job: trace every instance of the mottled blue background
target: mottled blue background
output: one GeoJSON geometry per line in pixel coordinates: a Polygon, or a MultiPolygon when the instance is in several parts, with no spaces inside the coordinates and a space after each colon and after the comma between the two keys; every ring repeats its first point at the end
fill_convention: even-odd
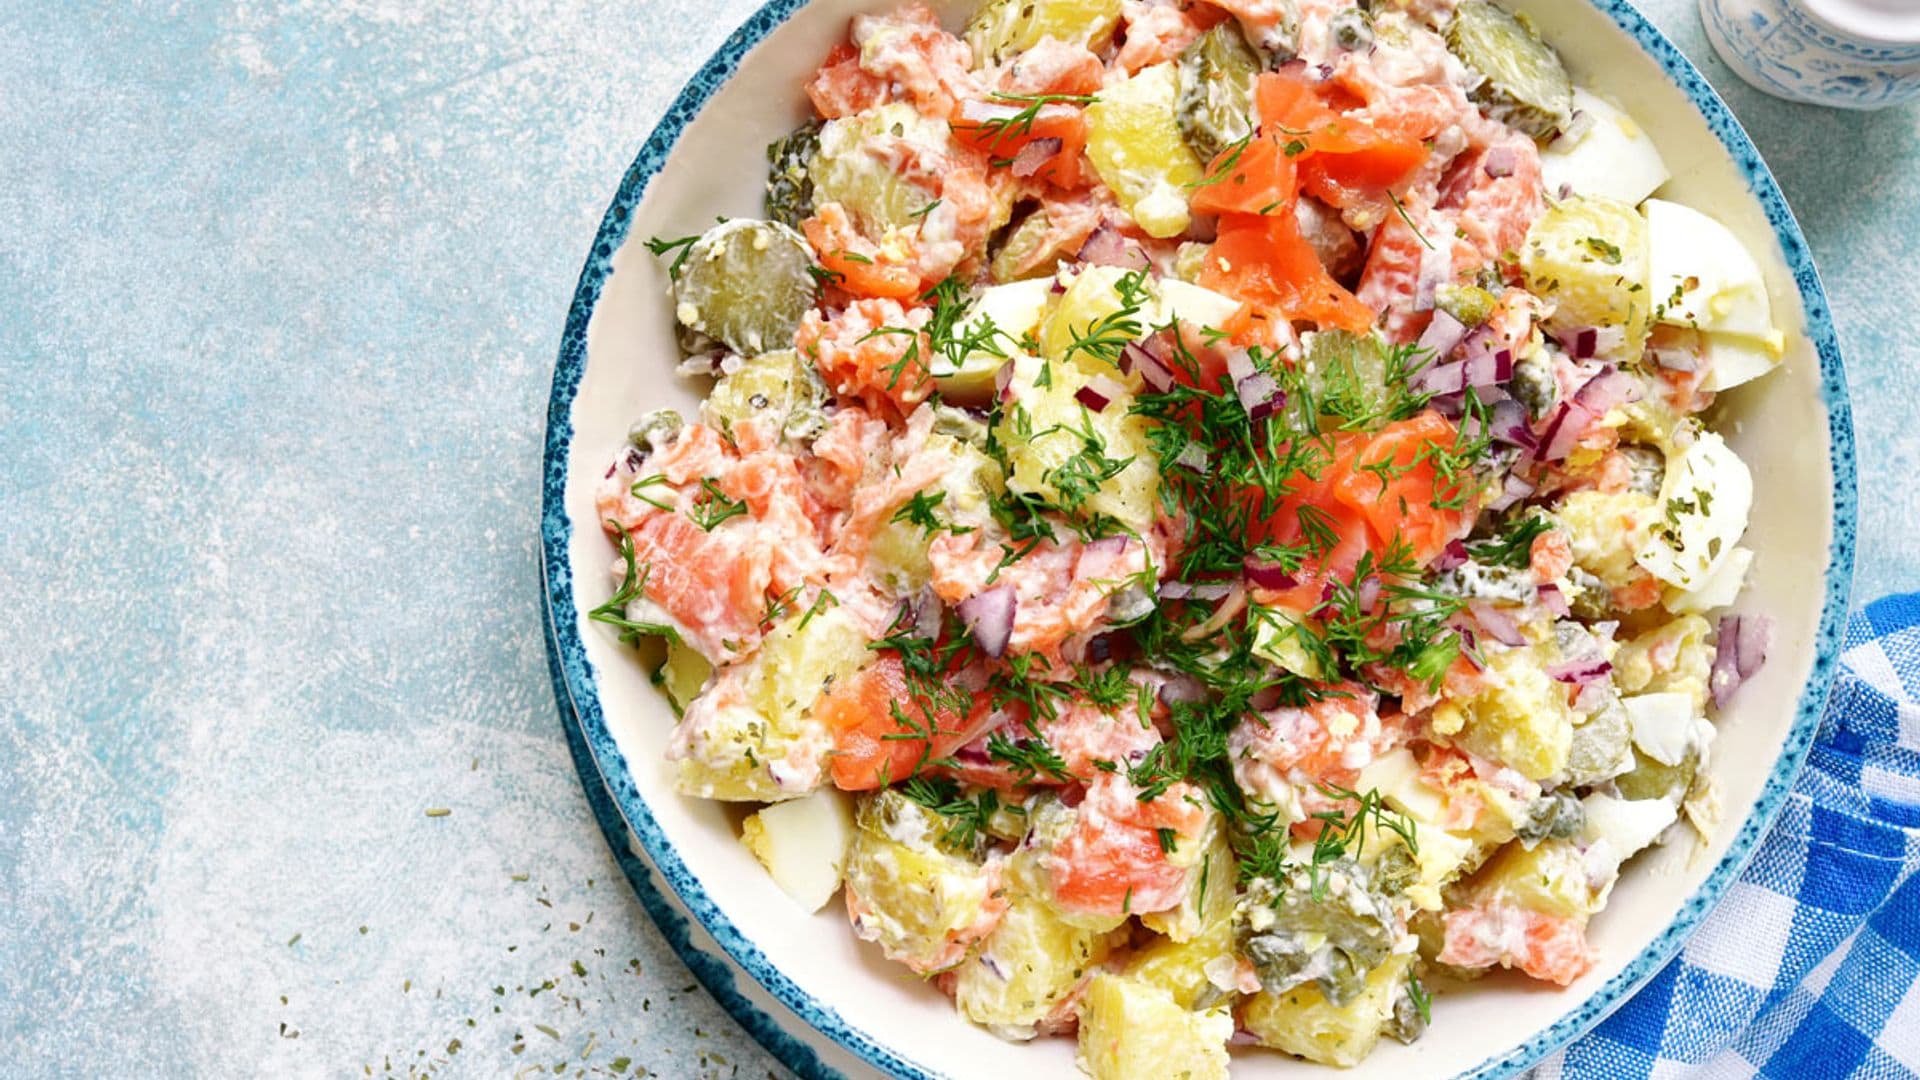
{"type": "MultiPolygon", "coordinates": [[[[0,1071],[12,1075],[312,1075],[610,1069],[620,1057],[665,1076],[759,1076],[776,1067],[701,994],[644,920],[596,832],[555,722],[538,632],[537,465],[550,366],[579,264],[620,173],[679,83],[753,6],[752,0],[220,0],[109,4],[0,1],[0,589],[9,615],[0,625],[0,1071]]],[[[1861,597],[1920,586],[1919,424],[1920,112],[1842,115],[1772,101],[1735,82],[1706,49],[1690,0],[1653,0],[1646,6],[1733,101],[1798,209],[1832,290],[1850,365],[1862,457],[1861,597]]]]}

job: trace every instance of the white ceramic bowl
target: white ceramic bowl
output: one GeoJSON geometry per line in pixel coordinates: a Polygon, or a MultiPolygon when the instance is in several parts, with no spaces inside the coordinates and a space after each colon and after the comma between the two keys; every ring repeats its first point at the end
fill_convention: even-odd
{"type": "MultiPolygon", "coordinates": [[[[805,119],[801,84],[859,11],[886,9],[894,0],[775,0],[751,19],[696,76],[645,145],[614,200],[580,281],[554,380],[545,463],[543,543],[555,683],[638,846],[675,899],[650,898],[662,927],[717,996],[766,1044],[801,1072],[995,1078],[1074,1075],[1071,1039],[1012,1045],[964,1022],[942,995],[854,938],[836,904],[816,916],[800,912],[739,843],[726,806],[676,795],[663,753],[674,717],[628,648],[583,614],[610,595],[613,549],[595,522],[594,488],[637,414],[659,406],[696,407],[697,390],[671,374],[677,358],[665,272],[640,241],[655,235],[679,236],[720,215],[759,215],[766,144],[805,119]]],[[[1761,482],[1747,542],[1759,555],[1741,610],[1770,612],[1780,627],[1773,656],[1721,721],[1714,770],[1723,792],[1726,821],[1704,853],[1664,848],[1633,863],[1591,932],[1602,958],[1592,972],[1564,991],[1498,975],[1436,1002],[1434,1025],[1414,1046],[1387,1043],[1357,1071],[1364,1076],[1494,1075],[1532,1062],[1591,1026],[1661,967],[1733,879],[1774,816],[1811,741],[1836,653],[1853,558],[1853,450],[1843,371],[1823,294],[1803,238],[1758,154],[1699,73],[1629,5],[1618,0],[1515,0],[1566,57],[1578,80],[1617,99],[1650,130],[1675,175],[1664,194],[1717,215],[1759,256],[1790,348],[1780,371],[1725,395],[1723,429],[1761,482]]],[[[1310,1067],[1263,1051],[1236,1058],[1236,1077],[1276,1076],[1310,1067]]],[[[946,5],[956,23],[967,0],[946,5]]]]}

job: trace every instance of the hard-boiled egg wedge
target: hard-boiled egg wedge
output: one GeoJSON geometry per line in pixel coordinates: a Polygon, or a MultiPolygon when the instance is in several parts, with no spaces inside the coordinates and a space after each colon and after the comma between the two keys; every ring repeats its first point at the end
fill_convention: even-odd
{"type": "Polygon", "coordinates": [[[1595,792],[1582,800],[1585,817],[1582,839],[1589,845],[1586,860],[1591,873],[1608,882],[1605,892],[1609,893],[1621,863],[1655,842],[1678,818],[1677,807],[1668,799],[1625,800],[1595,792]]]}
{"type": "Polygon", "coordinates": [[[1644,754],[1663,765],[1676,766],[1682,761],[1693,739],[1695,720],[1692,695],[1682,692],[1663,692],[1626,696],[1620,700],[1628,716],[1632,741],[1644,754]]]}
{"type": "Polygon", "coordinates": [[[849,798],[836,790],[822,789],[802,798],[770,805],[746,818],[741,831],[746,845],[781,889],[811,912],[822,908],[840,886],[855,828],[849,798]]]}
{"type": "Polygon", "coordinates": [[[969,352],[955,369],[944,354],[934,356],[930,371],[943,398],[960,405],[985,405],[991,401],[995,376],[1020,339],[1038,326],[1052,299],[1052,278],[1040,278],[989,287],[981,292],[962,319],[959,337],[978,333],[989,323],[1000,333],[993,340],[991,349],[983,348],[969,352]]]}
{"type": "Polygon", "coordinates": [[[1776,337],[1765,282],[1757,261],[1732,232],[1716,220],[1690,207],[1650,198],[1644,204],[1650,239],[1649,299],[1657,322],[1765,340],[1776,337]]]}
{"type": "Polygon", "coordinates": [[[1716,432],[1701,433],[1690,446],[1669,458],[1658,509],[1660,516],[1649,528],[1647,538],[1636,555],[1636,561],[1653,576],[1670,585],[1689,590],[1702,586],[1731,558],[1747,525],[1754,492],[1750,470],[1716,432]]]}
{"type": "Polygon", "coordinates": [[[1156,284],[1157,300],[1152,325],[1161,326],[1180,320],[1201,328],[1220,329],[1240,308],[1240,302],[1220,293],[1175,278],[1164,278],[1156,284]]]}
{"type": "Polygon", "coordinates": [[[1578,86],[1573,90],[1574,123],[1569,134],[1564,134],[1543,149],[1540,156],[1544,186],[1549,195],[1560,197],[1563,191],[1583,196],[1604,196],[1636,206],[1671,176],[1651,138],[1626,112],[1578,86]]]}
{"type": "Polygon", "coordinates": [[[1709,332],[1701,334],[1701,356],[1707,370],[1700,388],[1710,392],[1722,391],[1759,377],[1769,372],[1779,363],[1784,351],[1784,336],[1775,332],[1760,338],[1741,333],[1709,332]]]}
{"type": "Polygon", "coordinates": [[[1732,554],[1710,575],[1692,590],[1685,590],[1668,587],[1663,597],[1663,605],[1676,614],[1703,613],[1731,605],[1736,600],[1754,560],[1754,552],[1743,547],[1737,547],[1732,554]]]}

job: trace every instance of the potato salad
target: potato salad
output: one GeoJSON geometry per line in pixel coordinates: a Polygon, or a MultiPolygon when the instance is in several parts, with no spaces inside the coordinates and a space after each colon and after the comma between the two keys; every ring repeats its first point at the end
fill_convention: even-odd
{"type": "Polygon", "coordinates": [[[678,714],[668,753],[684,795],[749,804],[740,837],[796,905],[843,910],[848,931],[949,997],[960,1016],[1006,1039],[1077,1038],[1080,1067],[1095,1078],[1225,1077],[1235,1056],[1271,1053],[1342,1067],[1446,1019],[1435,997],[1485,975],[1569,986],[1597,963],[1587,932],[1635,853],[1715,827],[1711,756],[1717,711],[1766,656],[1766,620],[1728,615],[1754,559],[1742,542],[1755,489],[1748,468],[1702,417],[1720,393],[1769,372],[1784,352],[1757,261],[1718,219],[1660,196],[1669,174],[1653,143],[1618,105],[1579,84],[1526,20],[1481,0],[988,0],[960,24],[917,4],[858,17],[803,87],[813,119],[768,148],[764,209],[649,244],[669,282],[683,374],[711,387],[696,415],[644,414],[606,472],[596,508],[613,546],[613,596],[591,616],[636,646],[678,714]]]}

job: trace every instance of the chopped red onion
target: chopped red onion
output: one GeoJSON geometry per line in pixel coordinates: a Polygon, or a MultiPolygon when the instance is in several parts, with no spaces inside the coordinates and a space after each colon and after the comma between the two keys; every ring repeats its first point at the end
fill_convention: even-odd
{"type": "Polygon", "coordinates": [[[1095,412],[1103,411],[1109,404],[1126,393],[1126,388],[1104,374],[1095,374],[1084,387],[1076,391],[1075,398],[1082,405],[1095,412]]]}
{"type": "Polygon", "coordinates": [[[1417,350],[1429,352],[1436,361],[1450,354],[1466,335],[1468,329],[1459,320],[1443,309],[1436,309],[1431,322],[1416,343],[1417,350]]]}
{"type": "Polygon", "coordinates": [[[1168,679],[1161,685],[1157,695],[1161,702],[1170,705],[1178,703],[1199,701],[1205,699],[1207,692],[1205,686],[1198,679],[1191,675],[1181,674],[1168,679]]]}
{"type": "Polygon", "coordinates": [[[983,652],[994,659],[1003,656],[1013,632],[1017,607],[1017,595],[1011,585],[998,585],[975,595],[959,603],[954,609],[983,652]]]}
{"type": "Polygon", "coordinates": [[[1736,690],[1764,664],[1772,642],[1774,627],[1771,617],[1757,615],[1727,615],[1721,619],[1718,627],[1716,653],[1708,684],[1716,708],[1724,708],[1736,690]]]}
{"type": "Polygon", "coordinates": [[[1177,580],[1169,580],[1159,584],[1157,588],[1158,595],[1161,599],[1172,600],[1186,599],[1192,593],[1192,587],[1188,583],[1177,580]]]}
{"type": "Polygon", "coordinates": [[[1489,416],[1489,430],[1494,439],[1529,450],[1538,444],[1532,431],[1525,406],[1517,401],[1508,400],[1498,402],[1494,405],[1489,416]]]}
{"type": "Polygon", "coordinates": [[[940,635],[944,618],[942,602],[931,588],[925,588],[912,606],[914,616],[916,636],[930,640],[937,639],[940,635]]]}
{"type": "Polygon", "coordinates": [[[1249,411],[1249,419],[1256,423],[1264,421],[1285,407],[1289,397],[1283,392],[1278,392],[1272,396],[1259,403],[1249,411]]]}
{"type": "Polygon", "coordinates": [[[1433,569],[1442,571],[1454,569],[1466,564],[1469,560],[1470,554],[1462,540],[1454,539],[1449,542],[1435,559],[1432,565],[1433,569]]]}
{"type": "Polygon", "coordinates": [[[1236,349],[1228,353],[1226,360],[1228,373],[1233,382],[1238,399],[1247,411],[1251,420],[1261,421],[1278,409],[1285,400],[1277,382],[1272,376],[1259,370],[1246,350],[1236,349]]]}
{"type": "Polygon", "coordinates": [[[1667,347],[1669,348],[1655,348],[1648,350],[1655,364],[1662,369],[1690,373],[1698,370],[1702,363],[1702,359],[1697,352],[1689,349],[1667,347]]]}
{"type": "Polygon", "coordinates": [[[1222,583],[1204,583],[1194,585],[1191,590],[1191,598],[1200,601],[1210,602],[1224,599],[1232,593],[1233,586],[1222,583]]]}
{"type": "Polygon", "coordinates": [[[1574,402],[1589,411],[1598,419],[1615,407],[1640,400],[1644,396],[1645,386],[1641,381],[1628,373],[1610,367],[1604,369],[1590,379],[1575,395],[1574,402]]]}
{"type": "Polygon", "coordinates": [[[1579,141],[1596,125],[1597,121],[1593,115],[1583,110],[1575,110],[1571,114],[1569,122],[1559,137],[1570,145],[1579,141]]]}
{"type": "Polygon", "coordinates": [[[1510,615],[1484,600],[1469,601],[1467,607],[1475,620],[1488,635],[1503,644],[1513,647],[1521,647],[1527,644],[1526,639],[1510,615]]]}
{"type": "Polygon", "coordinates": [[[1261,372],[1235,385],[1237,396],[1253,421],[1261,421],[1277,410],[1276,398],[1285,401],[1277,383],[1272,376],[1261,372]]]}
{"type": "Polygon", "coordinates": [[[1497,512],[1505,511],[1534,493],[1535,486],[1516,474],[1509,474],[1506,478],[1502,493],[1487,505],[1487,509],[1497,512]]]}
{"type": "Polygon", "coordinates": [[[1517,155],[1511,146],[1497,146],[1488,151],[1483,162],[1483,170],[1489,178],[1499,179],[1513,176],[1517,162],[1517,155]]]}
{"type": "Polygon", "coordinates": [[[1165,362],[1137,343],[1129,343],[1122,349],[1121,366],[1123,371],[1137,372],[1149,387],[1156,392],[1166,392],[1174,383],[1174,374],[1165,362]]]}
{"type": "Polygon", "coordinates": [[[1564,593],[1554,583],[1538,586],[1537,595],[1542,605],[1557,618],[1567,618],[1570,614],[1570,604],[1564,593]]]}
{"type": "Polygon", "coordinates": [[[1010,360],[1001,365],[999,369],[995,372],[994,383],[998,399],[1003,402],[1013,401],[1012,382],[1014,363],[1010,360]]]}
{"type": "Polygon", "coordinates": [[[1416,282],[1416,289],[1410,310],[1418,312],[1434,310],[1438,288],[1453,276],[1451,245],[1431,245],[1424,249],[1420,257],[1416,282]]]}
{"type": "Polygon", "coordinates": [[[1510,380],[1513,374],[1514,365],[1511,349],[1502,348],[1490,354],[1484,351],[1473,354],[1463,361],[1463,383],[1470,387],[1488,387],[1510,380]]]}
{"type": "Polygon", "coordinates": [[[1247,580],[1258,588],[1280,591],[1295,588],[1298,584],[1298,579],[1292,574],[1287,572],[1280,564],[1260,561],[1250,556],[1244,560],[1243,565],[1247,580]]]}
{"type": "Polygon", "coordinates": [[[1131,540],[1128,536],[1105,536],[1085,544],[1082,555],[1097,554],[1104,556],[1116,556],[1124,554],[1131,540]]]}
{"type": "Polygon", "coordinates": [[[1205,447],[1197,443],[1188,442],[1174,458],[1174,464],[1182,466],[1196,472],[1204,472],[1207,468],[1210,460],[1208,452],[1205,447]]]}
{"type": "Polygon", "coordinates": [[[1588,427],[1598,416],[1585,408],[1576,400],[1557,404],[1540,439],[1534,455],[1540,461],[1556,461],[1565,458],[1588,427]]]}
{"type": "Polygon", "coordinates": [[[1383,589],[1383,583],[1377,575],[1369,575],[1359,585],[1356,596],[1359,608],[1362,612],[1371,612],[1380,599],[1383,589]]]}
{"type": "Polygon", "coordinates": [[[1127,239],[1118,229],[1103,223],[1089,235],[1077,254],[1079,260],[1090,265],[1114,266],[1129,269],[1146,269],[1151,261],[1138,244],[1127,239]]]}
{"type": "Polygon", "coordinates": [[[1115,642],[1116,634],[1112,633],[1094,635],[1087,642],[1085,652],[1087,661],[1091,663],[1102,663],[1112,659],[1115,654],[1115,642]]]}
{"type": "Polygon", "coordinates": [[[1566,662],[1549,666],[1546,673],[1556,681],[1583,686],[1605,677],[1612,671],[1612,665],[1606,659],[1596,656],[1583,656],[1566,662]]]}
{"type": "Polygon", "coordinates": [[[1564,331],[1556,335],[1562,346],[1573,359],[1580,360],[1590,359],[1595,355],[1599,337],[1597,329],[1593,327],[1582,327],[1576,329],[1564,331]]]}
{"type": "Polygon", "coordinates": [[[1010,171],[1017,177],[1025,178],[1033,176],[1062,151],[1064,145],[1063,140],[1057,137],[1045,137],[1032,140],[1017,152],[1011,162],[1010,171]]]}
{"type": "Polygon", "coordinates": [[[1433,395],[1456,393],[1466,388],[1465,365],[1463,361],[1453,361],[1448,363],[1431,364],[1414,375],[1409,381],[1409,386],[1418,392],[1433,395]]]}

